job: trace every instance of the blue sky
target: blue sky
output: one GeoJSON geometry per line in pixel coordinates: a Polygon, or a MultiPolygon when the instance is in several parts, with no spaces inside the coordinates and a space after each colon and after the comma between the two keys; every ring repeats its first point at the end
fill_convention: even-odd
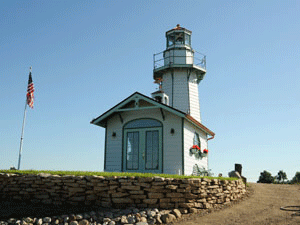
{"type": "Polygon", "coordinates": [[[192,39],[192,48],[207,55],[207,73],[199,88],[202,123],[216,133],[215,139],[209,141],[209,167],[215,175],[222,172],[224,176],[234,168],[234,163],[242,163],[243,173],[250,181],[256,181],[263,170],[269,170],[274,176],[280,170],[284,170],[290,179],[299,171],[300,145],[300,87],[300,21],[299,17],[300,1],[220,1],[83,1],[73,0],[57,1],[18,1],[0,1],[0,81],[2,85],[0,92],[0,169],[7,169],[11,166],[17,166],[20,139],[28,77],[29,67],[32,66],[32,74],[35,87],[35,104],[33,110],[28,109],[24,137],[21,169],[33,169],[103,171],[104,129],[90,124],[90,121],[136,91],[149,95],[157,88],[153,81],[153,54],[165,50],[165,32],[179,24],[193,32],[192,39]]]}

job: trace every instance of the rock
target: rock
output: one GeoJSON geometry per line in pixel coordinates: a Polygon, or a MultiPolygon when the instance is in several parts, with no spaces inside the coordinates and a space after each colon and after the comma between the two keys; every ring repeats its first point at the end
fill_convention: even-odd
{"type": "Polygon", "coordinates": [[[33,223],[33,219],[29,217],[27,217],[23,219],[26,223],[33,223]]]}
{"type": "Polygon", "coordinates": [[[128,222],[127,217],[126,216],[122,216],[121,219],[121,223],[123,224],[127,224],[128,222]]]}
{"type": "Polygon", "coordinates": [[[182,216],[181,212],[177,209],[173,209],[172,212],[177,218],[181,218],[182,216]]]}
{"type": "Polygon", "coordinates": [[[112,220],[109,218],[104,218],[103,221],[104,223],[108,223],[112,220]]]}
{"type": "Polygon", "coordinates": [[[156,214],[156,212],[151,210],[148,210],[147,212],[147,216],[150,217],[154,217],[156,214]]]}
{"type": "Polygon", "coordinates": [[[116,224],[115,221],[111,221],[107,224],[110,225],[115,225],[116,224]]]}
{"type": "Polygon", "coordinates": [[[80,221],[79,224],[80,225],[89,225],[89,221],[85,219],[84,219],[80,221]]]}
{"type": "Polygon", "coordinates": [[[151,218],[147,221],[149,225],[153,225],[156,224],[156,219],[155,218],[151,218]]]}
{"type": "MultiPolygon", "coordinates": [[[[209,203],[203,203],[203,207],[206,209],[208,209],[212,208],[212,205],[209,203]]],[[[230,200],[229,199],[229,201],[230,201],[230,200]]]]}
{"type": "Polygon", "coordinates": [[[140,222],[147,222],[147,218],[143,217],[140,217],[140,222]]]}
{"type": "Polygon", "coordinates": [[[79,214],[78,214],[74,217],[76,217],[76,220],[82,220],[83,219],[83,215],[79,214]]]}
{"type": "Polygon", "coordinates": [[[142,217],[147,217],[147,215],[145,211],[141,211],[140,214],[142,217]]]}
{"type": "Polygon", "coordinates": [[[128,215],[127,220],[129,224],[133,224],[137,221],[136,220],[134,216],[129,216],[128,215]]]}
{"type": "Polygon", "coordinates": [[[37,175],[43,178],[46,178],[51,176],[51,174],[47,173],[40,173],[37,175]]]}
{"type": "Polygon", "coordinates": [[[74,221],[76,220],[76,216],[73,214],[72,213],[69,217],[69,222],[74,221]]]}
{"type": "Polygon", "coordinates": [[[235,177],[241,179],[241,174],[240,176],[239,172],[236,171],[232,171],[228,173],[228,176],[231,177],[235,177]]]}
{"type": "Polygon", "coordinates": [[[51,223],[51,218],[49,217],[44,217],[43,220],[44,223],[51,223]]]}
{"type": "Polygon", "coordinates": [[[78,222],[77,221],[74,221],[70,222],[70,225],[78,225],[78,222]]]}
{"type": "Polygon", "coordinates": [[[41,225],[43,222],[42,218],[38,218],[40,219],[37,219],[36,224],[37,225],[41,225]]]}
{"type": "Polygon", "coordinates": [[[195,208],[189,208],[189,212],[192,213],[197,213],[199,211],[195,208]]]}
{"type": "Polygon", "coordinates": [[[63,220],[66,224],[69,220],[69,217],[68,216],[64,216],[66,217],[63,217],[63,220]]]}
{"type": "Polygon", "coordinates": [[[173,222],[175,219],[176,221],[176,216],[172,214],[165,214],[161,215],[161,220],[162,222],[167,224],[173,222]]]}
{"type": "Polygon", "coordinates": [[[148,223],[146,222],[140,222],[136,223],[136,225],[148,225],[148,223]]]}
{"type": "Polygon", "coordinates": [[[166,185],[166,188],[169,189],[174,190],[178,188],[178,186],[174,185],[166,185]]]}
{"type": "Polygon", "coordinates": [[[6,222],[11,223],[15,223],[16,221],[16,219],[15,218],[11,218],[6,222]]]}

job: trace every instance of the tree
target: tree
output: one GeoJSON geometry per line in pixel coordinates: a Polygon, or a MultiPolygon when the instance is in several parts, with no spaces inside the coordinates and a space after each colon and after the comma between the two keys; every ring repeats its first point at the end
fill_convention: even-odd
{"type": "Polygon", "coordinates": [[[296,173],[291,182],[292,183],[300,183],[300,172],[296,172],[296,173]]]}
{"type": "Polygon", "coordinates": [[[273,183],[274,179],[274,177],[272,177],[271,173],[265,170],[261,173],[260,172],[260,176],[258,181],[256,182],[259,183],[273,183]]]}
{"type": "Polygon", "coordinates": [[[287,181],[287,176],[285,172],[282,171],[284,170],[280,170],[277,175],[276,178],[276,180],[280,183],[282,180],[283,184],[286,179],[287,181]]]}

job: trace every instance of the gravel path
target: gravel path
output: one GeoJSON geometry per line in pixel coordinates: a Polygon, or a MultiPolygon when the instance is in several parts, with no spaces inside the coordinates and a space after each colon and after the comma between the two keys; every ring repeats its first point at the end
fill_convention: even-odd
{"type": "Polygon", "coordinates": [[[279,207],[293,205],[300,206],[300,185],[291,185],[257,184],[254,183],[249,185],[253,191],[253,193],[248,199],[225,209],[208,214],[204,216],[194,215],[188,217],[174,224],[179,225],[192,225],[196,224],[201,225],[237,225],[262,225],[277,224],[281,225],[292,224],[300,224],[300,216],[292,216],[293,212],[281,211],[279,207]]]}

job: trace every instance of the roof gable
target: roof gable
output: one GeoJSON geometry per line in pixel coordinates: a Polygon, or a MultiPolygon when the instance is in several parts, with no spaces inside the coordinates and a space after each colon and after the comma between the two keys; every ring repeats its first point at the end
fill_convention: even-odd
{"type": "Polygon", "coordinates": [[[126,111],[131,111],[145,109],[152,109],[156,108],[159,109],[163,109],[185,119],[193,124],[198,127],[206,133],[214,137],[215,134],[210,130],[188,114],[185,113],[170,106],[158,102],[153,99],[138,92],[136,92],[131,95],[98,117],[92,120],[91,123],[105,128],[106,126],[106,120],[112,115],[116,113],[120,113],[126,111]]]}
{"type": "Polygon", "coordinates": [[[153,99],[142,94],[138,92],[135,92],[127,98],[104,113],[98,117],[92,120],[91,123],[97,125],[104,127],[106,127],[105,123],[104,123],[106,119],[110,116],[115,113],[119,113],[125,111],[131,111],[136,110],[147,109],[160,108],[168,111],[181,117],[184,117],[185,114],[182,112],[167,105],[158,102],[153,99]]]}

